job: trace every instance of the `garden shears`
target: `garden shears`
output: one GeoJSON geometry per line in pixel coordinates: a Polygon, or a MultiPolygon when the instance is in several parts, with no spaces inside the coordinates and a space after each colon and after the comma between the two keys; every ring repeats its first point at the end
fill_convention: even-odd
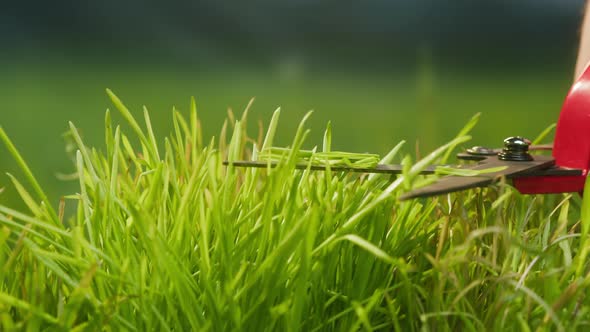
{"type": "MultiPolygon", "coordinates": [[[[462,169],[475,171],[495,168],[497,171],[471,176],[449,175],[441,177],[430,184],[407,192],[400,197],[401,200],[440,195],[467,189],[487,186],[504,178],[511,180],[514,187],[523,194],[540,194],[576,192],[582,193],[590,165],[590,65],[572,86],[565,100],[558,119],[553,145],[531,146],[529,141],[519,136],[510,137],[504,140],[504,147],[500,149],[493,149],[477,146],[457,155],[458,159],[476,161],[475,164],[457,166],[462,169]],[[552,155],[530,155],[530,150],[552,150],[552,155]]],[[[356,168],[344,166],[329,166],[332,171],[346,171],[370,173],[402,174],[402,165],[379,164],[371,168],[356,168]]],[[[241,167],[273,167],[277,164],[263,161],[227,161],[223,164],[241,167]]],[[[300,164],[295,167],[300,169],[325,170],[328,166],[300,164]]],[[[434,174],[437,166],[430,166],[422,171],[423,174],[434,174]]]]}

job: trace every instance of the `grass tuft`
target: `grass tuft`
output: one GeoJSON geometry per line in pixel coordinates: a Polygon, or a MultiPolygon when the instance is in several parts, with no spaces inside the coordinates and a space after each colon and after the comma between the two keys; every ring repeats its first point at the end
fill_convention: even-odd
{"type": "Polygon", "coordinates": [[[204,140],[195,100],[191,99],[187,114],[174,110],[172,116],[173,132],[163,139],[153,132],[148,111],[143,109],[144,128],[111,90],[106,92],[133,132],[127,134],[106,112],[104,152],[87,146],[72,123],[69,135],[75,143],[75,168],[79,184],[79,192],[62,197],[58,214],[11,140],[0,127],[0,137],[23,171],[25,182],[10,174],[10,178],[28,210],[20,212],[0,204],[0,326],[2,330],[238,330],[249,331],[274,330],[296,331],[373,330],[397,331],[564,330],[588,328],[589,299],[584,295],[590,283],[587,260],[590,202],[575,195],[521,196],[504,181],[494,186],[433,198],[399,202],[397,198],[410,188],[429,180],[418,173],[430,164],[446,162],[466,141],[479,116],[475,115],[453,140],[414,163],[399,142],[381,161],[376,155],[332,151],[332,125],[326,127],[321,151],[304,149],[308,132],[303,118],[288,150],[272,147],[281,110],[274,112],[264,137],[252,140],[246,130],[248,107],[240,117],[231,116],[217,139],[204,140]],[[344,173],[329,169],[319,172],[294,168],[302,158],[310,163],[362,165],[403,161],[404,173],[397,177],[344,173]],[[248,158],[279,161],[278,168],[248,169],[223,166],[222,161],[248,158]]]}

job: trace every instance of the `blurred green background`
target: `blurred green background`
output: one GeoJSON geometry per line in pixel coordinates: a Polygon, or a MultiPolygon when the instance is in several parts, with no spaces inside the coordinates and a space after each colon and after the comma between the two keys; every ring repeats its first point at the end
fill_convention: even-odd
{"type": "MultiPolygon", "coordinates": [[[[232,1],[104,1],[98,2],[12,2],[0,12],[0,124],[7,131],[53,199],[76,190],[76,183],[60,180],[58,175],[74,171],[62,136],[69,120],[76,124],[89,144],[102,147],[104,110],[112,107],[104,91],[110,87],[138,117],[146,104],[160,138],[171,131],[171,107],[186,113],[191,95],[196,98],[206,138],[218,134],[229,108],[240,114],[252,96],[257,98],[251,111],[252,136],[256,134],[255,124],[259,119],[266,125],[273,110],[282,107],[277,144],[288,144],[301,117],[312,108],[315,112],[309,124],[312,133],[307,146],[319,145],[326,123],[332,120],[334,149],[384,154],[402,139],[408,140],[406,151],[413,153],[417,144],[422,155],[450,138],[478,111],[483,114],[474,134],[473,145],[499,145],[504,137],[514,135],[535,136],[557,119],[562,101],[572,81],[583,0],[443,1],[438,0],[402,1],[371,0],[362,2],[297,0],[240,2],[232,1]]],[[[0,170],[19,173],[4,147],[0,149],[0,170]]],[[[0,201],[14,203],[14,191],[2,174],[0,201]]]]}

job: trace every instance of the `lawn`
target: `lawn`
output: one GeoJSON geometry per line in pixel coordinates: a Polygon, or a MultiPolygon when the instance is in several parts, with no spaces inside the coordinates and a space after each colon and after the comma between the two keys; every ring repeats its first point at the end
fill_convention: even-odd
{"type": "Polygon", "coordinates": [[[426,180],[418,172],[431,163],[446,163],[445,157],[469,145],[498,143],[506,136],[518,134],[533,138],[555,120],[568,85],[567,75],[521,71],[508,76],[488,71],[484,79],[474,73],[426,69],[392,75],[316,73],[286,78],[271,72],[193,70],[152,70],[80,67],[70,70],[59,67],[14,69],[14,82],[2,81],[10,113],[2,112],[0,137],[6,147],[0,165],[16,175],[6,179],[0,209],[0,325],[5,330],[184,330],[391,331],[571,330],[587,328],[590,304],[585,294],[590,283],[588,271],[590,196],[567,195],[521,196],[505,181],[489,187],[434,198],[399,201],[400,195],[426,180]],[[404,162],[404,172],[397,177],[295,169],[301,149],[318,149],[379,153],[385,162],[404,162]],[[264,148],[291,146],[276,169],[247,169],[223,166],[222,161],[248,158],[264,148]],[[470,142],[461,129],[476,112],[483,113],[470,142]],[[251,95],[258,97],[246,116],[242,114],[251,95]],[[70,179],[67,186],[54,178],[55,171],[70,179]],[[104,93],[104,85],[111,87],[120,98],[104,93]],[[330,139],[323,133],[329,119],[332,127],[330,139]],[[195,95],[197,103],[191,105],[189,95],[195,95]],[[316,111],[302,120],[311,107],[316,111]],[[59,142],[64,132],[67,144],[59,142]]]}
{"type": "MultiPolygon", "coordinates": [[[[419,66],[407,68],[387,68],[380,71],[364,72],[359,70],[311,69],[293,73],[270,69],[241,66],[149,66],[145,64],[116,64],[89,62],[70,63],[53,59],[46,62],[40,60],[6,61],[0,81],[2,101],[0,120],[49,191],[55,197],[75,188],[55,176],[59,173],[68,174],[73,170],[71,160],[65,152],[63,135],[67,130],[68,121],[75,122],[90,145],[102,146],[102,126],[105,110],[110,104],[103,89],[110,88],[123,98],[137,116],[144,104],[150,110],[156,134],[165,135],[171,131],[170,111],[175,105],[184,115],[190,95],[196,98],[201,117],[206,125],[203,129],[205,137],[217,135],[230,108],[237,112],[243,110],[252,97],[256,98],[251,113],[250,130],[257,130],[257,120],[265,125],[276,107],[283,109],[283,120],[277,134],[277,141],[284,144],[290,140],[299,121],[308,110],[316,111],[310,121],[312,130],[310,138],[318,143],[325,125],[330,120],[334,126],[334,149],[383,154],[403,138],[413,146],[418,141],[421,153],[427,153],[449,138],[475,113],[482,112],[482,120],[474,132],[476,144],[499,145],[505,137],[514,135],[533,136],[556,121],[562,101],[570,84],[570,74],[566,66],[538,71],[527,68],[505,71],[486,68],[470,70],[449,69],[444,66],[419,66]]],[[[14,164],[0,148],[0,170],[15,170],[14,164]]],[[[7,184],[7,178],[0,176],[0,186],[7,184]]],[[[4,194],[0,199],[10,199],[4,194]]]]}

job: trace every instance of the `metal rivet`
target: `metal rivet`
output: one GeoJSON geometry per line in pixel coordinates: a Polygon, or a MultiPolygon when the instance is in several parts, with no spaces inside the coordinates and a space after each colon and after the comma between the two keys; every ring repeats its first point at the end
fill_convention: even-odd
{"type": "Polygon", "coordinates": [[[474,146],[474,147],[467,149],[466,152],[471,155],[480,155],[484,156],[495,155],[497,154],[497,151],[491,148],[484,147],[480,146],[474,146]]]}
{"type": "Polygon", "coordinates": [[[534,158],[528,153],[529,147],[531,143],[529,140],[519,136],[515,136],[504,139],[504,147],[498,155],[499,160],[511,161],[530,161],[534,158]]]}

